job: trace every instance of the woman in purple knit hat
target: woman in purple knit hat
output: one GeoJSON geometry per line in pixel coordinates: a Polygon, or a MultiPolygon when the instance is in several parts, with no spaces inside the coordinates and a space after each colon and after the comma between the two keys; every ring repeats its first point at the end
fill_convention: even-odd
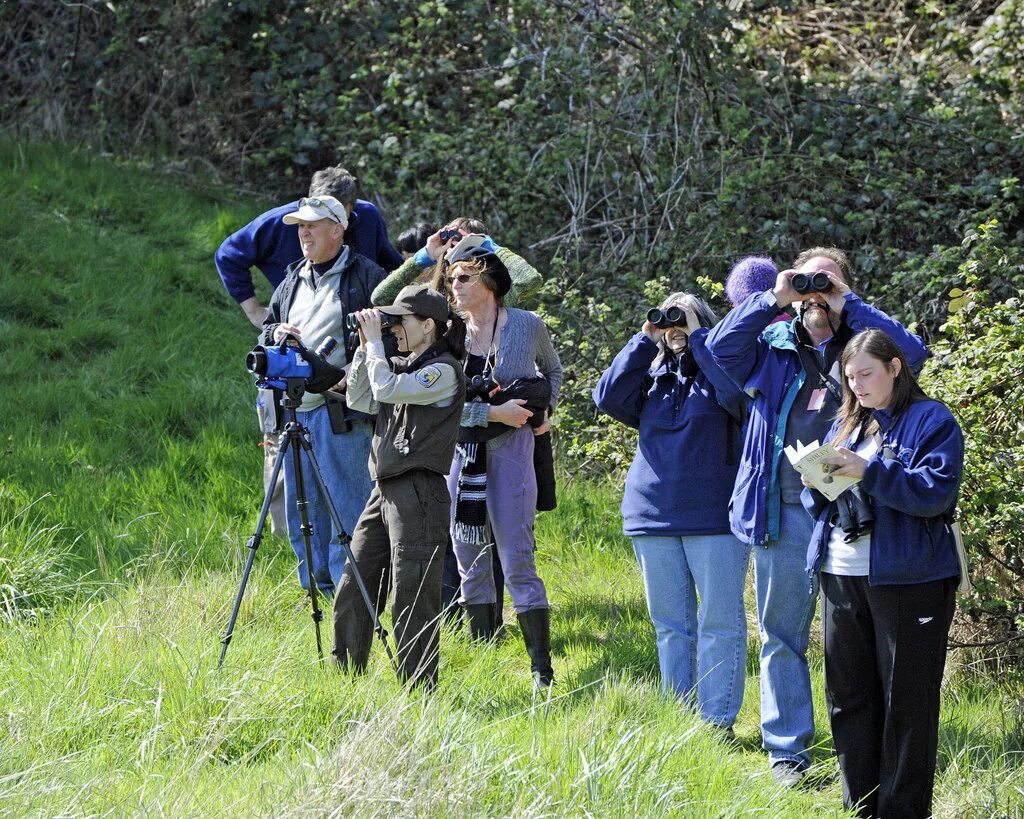
{"type": "Polygon", "coordinates": [[[738,306],[751,294],[763,292],[774,287],[778,272],[778,268],[772,259],[766,256],[745,256],[733,265],[728,275],[725,286],[725,294],[730,306],[738,306]]]}

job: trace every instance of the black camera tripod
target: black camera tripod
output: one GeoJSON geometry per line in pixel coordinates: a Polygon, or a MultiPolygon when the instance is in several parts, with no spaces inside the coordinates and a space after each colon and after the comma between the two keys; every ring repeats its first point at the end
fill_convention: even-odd
{"type": "MultiPolygon", "coordinates": [[[[257,550],[261,542],[271,502],[272,487],[277,483],[287,452],[291,448],[293,458],[297,508],[300,516],[308,580],[308,589],[319,661],[323,659],[320,625],[323,616],[319,603],[319,594],[315,580],[311,540],[312,530],[308,519],[306,494],[302,474],[302,452],[308,458],[318,487],[323,496],[334,527],[339,533],[344,530],[314,454],[308,429],[298,422],[296,413],[305,391],[305,378],[286,378],[283,403],[288,419],[279,439],[279,450],[274,463],[271,479],[261,509],[255,531],[247,544],[249,551],[231,616],[222,640],[218,669],[222,666],[234,629],[257,550]]],[[[373,603],[355,561],[348,539],[343,537],[341,541],[355,580],[371,618],[374,631],[380,639],[391,663],[397,674],[398,667],[373,603]]]]}

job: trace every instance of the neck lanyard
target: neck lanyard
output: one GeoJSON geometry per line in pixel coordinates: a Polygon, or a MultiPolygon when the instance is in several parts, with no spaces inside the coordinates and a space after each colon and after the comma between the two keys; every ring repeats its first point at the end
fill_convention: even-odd
{"type": "MultiPolygon", "coordinates": [[[[800,357],[805,361],[809,357],[813,365],[813,369],[818,373],[820,385],[828,390],[839,405],[842,405],[842,397],[841,388],[830,375],[826,373],[822,365],[819,361],[819,354],[817,349],[799,339],[798,340],[798,348],[800,357]]],[[[808,369],[805,362],[804,369],[808,369]]]]}
{"type": "MultiPolygon", "coordinates": [[[[500,313],[500,307],[496,311],[489,347],[485,355],[484,373],[493,372],[497,362],[497,348],[495,342],[498,329],[498,324],[500,313]]],[[[468,355],[463,364],[465,370],[468,363],[468,355]]]]}

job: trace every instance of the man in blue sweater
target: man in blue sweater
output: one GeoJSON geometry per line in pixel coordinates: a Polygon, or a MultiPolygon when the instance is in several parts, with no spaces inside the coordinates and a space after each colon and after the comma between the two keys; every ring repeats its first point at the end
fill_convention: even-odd
{"type": "Polygon", "coordinates": [[[809,764],[814,729],[809,670],[806,655],[817,592],[804,570],[813,521],[799,502],[803,484],[782,450],[788,445],[825,440],[841,400],[840,358],[845,345],[856,332],[873,327],[889,333],[903,351],[912,370],[918,372],[928,354],[920,339],[887,315],[861,301],[851,290],[852,272],[848,257],[839,249],[818,247],[800,253],[792,269],[779,272],[774,289],[750,296],[710,332],[707,345],[721,367],[753,400],[744,435],[743,451],[730,504],[730,526],[736,537],[754,546],[755,586],[761,642],[760,671],[762,739],[775,780],[788,787],[799,785],[809,764]],[[799,292],[793,285],[794,275],[820,273],[829,279],[824,292],[799,292]],[[790,322],[772,322],[792,303],[798,316],[790,322]]]}
{"type": "MultiPolygon", "coordinates": [[[[287,266],[303,258],[297,225],[283,222],[283,217],[298,210],[299,203],[294,201],[263,213],[251,222],[225,239],[215,254],[215,264],[226,289],[255,327],[261,329],[268,309],[256,299],[251,268],[259,268],[275,290],[284,278],[287,266]]],[[[388,271],[396,269],[404,259],[391,245],[383,218],[373,203],[356,198],[357,179],[341,166],[333,166],[317,171],[310,180],[309,197],[332,196],[343,204],[347,218],[344,240],[346,245],[388,271]]],[[[285,532],[284,479],[282,474],[275,487],[268,486],[277,452],[278,400],[273,390],[261,390],[257,402],[258,419],[264,439],[264,489],[272,494],[271,514],[271,532],[276,535],[285,532]]]]}
{"type": "MultiPolygon", "coordinates": [[[[223,241],[215,255],[215,264],[226,289],[255,327],[261,328],[267,310],[255,297],[251,268],[258,267],[275,289],[281,283],[288,265],[302,258],[297,228],[282,221],[283,216],[298,210],[298,203],[293,201],[264,213],[223,241]]],[[[395,250],[388,239],[386,225],[380,213],[372,203],[356,198],[357,179],[343,168],[336,166],[319,170],[313,175],[308,192],[309,197],[333,196],[344,205],[348,218],[348,226],[345,232],[345,244],[389,272],[403,263],[403,256],[395,250]]]]}

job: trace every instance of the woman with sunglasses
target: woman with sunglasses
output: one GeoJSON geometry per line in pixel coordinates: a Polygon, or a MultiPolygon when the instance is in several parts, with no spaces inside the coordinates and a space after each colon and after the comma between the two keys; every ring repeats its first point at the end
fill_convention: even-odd
{"type": "Polygon", "coordinates": [[[598,408],[640,432],[636,452],[626,478],[622,509],[625,534],[632,539],[644,584],[650,616],[655,628],[662,689],[695,707],[702,719],[730,736],[745,691],[746,625],[743,596],[750,547],[731,534],[727,510],[738,466],[742,438],[740,422],[747,399],[714,362],[704,343],[717,318],[705,302],[691,294],[675,293],[664,300],[659,309],[625,345],[602,376],[592,395],[598,408]]]}
{"type": "Polygon", "coordinates": [[[434,286],[446,289],[467,326],[466,376],[474,386],[468,388],[458,446],[448,479],[453,503],[452,534],[461,580],[462,599],[470,618],[471,633],[483,640],[495,635],[496,601],[490,543],[495,544],[530,659],[535,686],[550,687],[554,678],[550,655],[550,609],[545,587],[536,570],[533,525],[536,511],[537,483],[533,462],[534,436],[548,430],[547,412],[527,409],[527,399],[503,397],[501,388],[532,380],[545,380],[550,397],[548,409],[556,403],[563,370],[543,321],[534,313],[505,306],[503,301],[512,287],[511,274],[499,256],[479,246],[448,254],[438,274],[446,278],[434,286]]]}
{"type": "Polygon", "coordinates": [[[959,426],[946,405],[928,397],[917,383],[899,346],[886,332],[873,328],[855,335],[842,353],[843,397],[839,415],[828,437],[839,454],[823,460],[835,475],[859,479],[832,503],[813,488],[805,488],[801,498],[816,521],[808,551],[808,572],[819,572],[824,639],[826,700],[843,783],[844,806],[861,816],[930,817],[937,749],[941,685],[960,569],[952,523],[963,469],[964,439],[959,426]]]}
{"type": "MultiPolygon", "coordinates": [[[[354,357],[348,388],[349,405],[361,411],[377,413],[368,470],[375,485],[352,535],[352,550],[355,564],[379,612],[390,587],[394,587],[393,624],[401,679],[431,686],[437,681],[442,562],[448,538],[450,500],[445,477],[449,470],[460,425],[465,394],[463,367],[465,325],[442,295],[423,285],[404,288],[391,306],[357,312],[361,345],[354,357]],[[382,340],[382,314],[387,317],[400,351],[408,356],[387,361],[382,340]]],[[[334,602],[335,659],[360,671],[367,665],[374,625],[357,585],[350,564],[343,573],[334,602]]]]}
{"type": "Polygon", "coordinates": [[[415,282],[426,282],[434,278],[436,273],[435,266],[462,238],[469,235],[480,236],[484,247],[498,257],[508,270],[512,285],[504,300],[506,306],[517,306],[526,303],[539,289],[543,282],[540,273],[524,259],[506,247],[498,246],[488,234],[485,224],[478,219],[462,216],[451,221],[428,237],[424,245],[378,285],[371,295],[372,304],[389,304],[401,288],[415,282]]]}

